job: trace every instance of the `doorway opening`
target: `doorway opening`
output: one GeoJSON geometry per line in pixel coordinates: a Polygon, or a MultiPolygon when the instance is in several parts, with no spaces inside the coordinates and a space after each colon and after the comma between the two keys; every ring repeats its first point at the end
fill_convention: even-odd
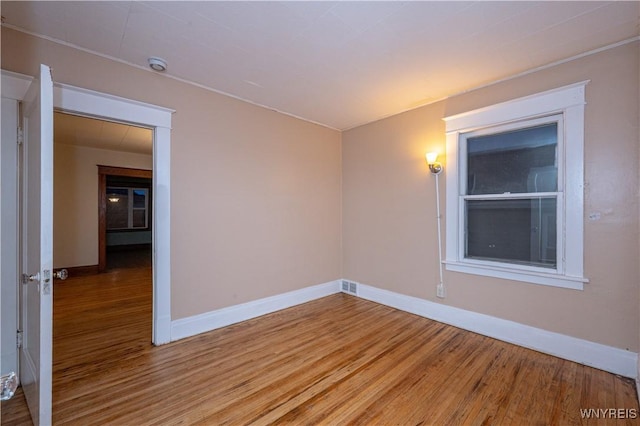
{"type": "MultiPolygon", "coordinates": [[[[64,292],[56,292],[54,304],[58,303],[58,296],[71,292],[79,302],[82,294],[98,277],[78,284],[73,279],[133,266],[146,276],[153,276],[152,248],[153,240],[153,129],[56,111],[54,115],[54,236],[54,267],[69,269],[70,280],[63,284],[64,292]]],[[[99,303],[118,296],[108,293],[128,284],[126,280],[131,280],[131,274],[115,273],[109,279],[109,285],[102,285],[103,296],[99,303]]],[[[59,344],[58,338],[70,339],[65,336],[65,323],[59,315],[54,315],[54,347],[59,344]]],[[[146,342],[152,343],[152,309],[145,309],[148,315],[139,318],[146,323],[146,342]]],[[[118,306],[105,303],[96,315],[103,315],[106,320],[118,306]]],[[[142,295],[146,295],[143,305],[151,307],[153,299],[152,293],[145,288],[142,295]]],[[[127,327],[121,326],[119,333],[129,333],[127,327]]],[[[95,332],[104,333],[109,331],[96,328],[95,332]]],[[[83,332],[88,335],[94,331],[89,328],[83,332]]],[[[87,315],[80,310],[78,316],[87,315]]],[[[106,334],[103,339],[111,340],[106,334]]]]}
{"type": "Polygon", "coordinates": [[[152,267],[152,231],[153,213],[151,208],[153,196],[153,183],[151,170],[104,166],[98,165],[99,221],[99,255],[98,268],[99,272],[122,267],[152,267]]]}
{"type": "Polygon", "coordinates": [[[107,271],[108,253],[117,252],[124,261],[127,254],[136,255],[131,249],[142,248],[147,254],[146,265],[151,266],[152,227],[153,223],[152,205],[153,129],[56,111],[54,115],[54,176],[54,267],[69,269],[71,276],[107,271]],[[115,192],[108,196],[108,191],[115,192]]]}
{"type": "Polygon", "coordinates": [[[170,233],[171,226],[170,207],[171,181],[170,177],[171,149],[171,123],[174,110],[137,101],[62,84],[54,83],[54,107],[63,112],[125,124],[129,123],[136,127],[150,129],[153,136],[153,187],[154,195],[152,207],[153,216],[152,239],[153,272],[152,277],[153,286],[152,305],[152,340],[155,346],[171,342],[171,254],[170,233]]]}

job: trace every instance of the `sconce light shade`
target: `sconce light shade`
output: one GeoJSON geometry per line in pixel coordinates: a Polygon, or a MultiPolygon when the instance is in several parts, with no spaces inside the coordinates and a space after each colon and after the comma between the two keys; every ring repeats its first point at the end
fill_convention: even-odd
{"type": "Polygon", "coordinates": [[[428,164],[430,171],[434,174],[438,174],[442,172],[442,165],[438,162],[436,161],[438,156],[437,152],[428,152],[430,153],[426,153],[426,160],[428,164]]]}

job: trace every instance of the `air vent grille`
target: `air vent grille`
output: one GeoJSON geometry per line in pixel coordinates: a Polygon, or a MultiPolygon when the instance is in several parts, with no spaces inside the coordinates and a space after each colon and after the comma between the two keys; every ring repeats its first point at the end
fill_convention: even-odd
{"type": "Polygon", "coordinates": [[[342,281],[341,286],[342,292],[348,293],[350,294],[357,295],[357,283],[351,281],[343,280],[342,281]]]}

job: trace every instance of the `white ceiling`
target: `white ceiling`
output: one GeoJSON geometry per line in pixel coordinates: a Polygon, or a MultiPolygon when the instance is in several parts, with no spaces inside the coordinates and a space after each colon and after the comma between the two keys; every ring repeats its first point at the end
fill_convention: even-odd
{"type": "Polygon", "coordinates": [[[52,2],[2,1],[2,14],[7,26],[38,34],[138,66],[147,68],[147,57],[158,56],[168,60],[167,75],[192,82],[232,96],[336,129],[344,130],[432,102],[436,100],[640,35],[640,2],[548,1],[491,2],[487,1],[453,2],[386,1],[328,2],[190,2],[182,1],[52,2]]]}
{"type": "Polygon", "coordinates": [[[92,148],[120,151],[151,155],[153,138],[152,130],[139,127],[72,115],[58,112],[54,112],[54,143],[59,144],[81,146],[92,148]]]}

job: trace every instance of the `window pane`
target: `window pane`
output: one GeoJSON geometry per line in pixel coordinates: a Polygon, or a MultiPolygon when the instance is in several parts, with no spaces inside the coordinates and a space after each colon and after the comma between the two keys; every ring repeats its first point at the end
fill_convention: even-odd
{"type": "Polygon", "coordinates": [[[133,192],[133,208],[145,208],[146,206],[146,202],[147,194],[148,190],[144,189],[134,189],[133,192]]]}
{"type": "Polygon", "coordinates": [[[136,209],[138,210],[133,210],[133,227],[136,228],[145,228],[147,227],[146,218],[146,210],[142,209],[136,209]]]}
{"type": "Polygon", "coordinates": [[[107,202],[106,223],[107,229],[119,229],[128,228],[128,190],[125,188],[115,188],[107,187],[107,202]]]}
{"type": "Polygon", "coordinates": [[[557,164],[556,160],[557,142],[557,122],[544,125],[495,134],[467,138],[467,195],[538,192],[557,192],[557,164]]]}
{"type": "Polygon", "coordinates": [[[556,198],[530,198],[526,199],[492,200],[465,200],[467,226],[466,239],[466,258],[498,261],[554,268],[556,267],[556,198]]]}

